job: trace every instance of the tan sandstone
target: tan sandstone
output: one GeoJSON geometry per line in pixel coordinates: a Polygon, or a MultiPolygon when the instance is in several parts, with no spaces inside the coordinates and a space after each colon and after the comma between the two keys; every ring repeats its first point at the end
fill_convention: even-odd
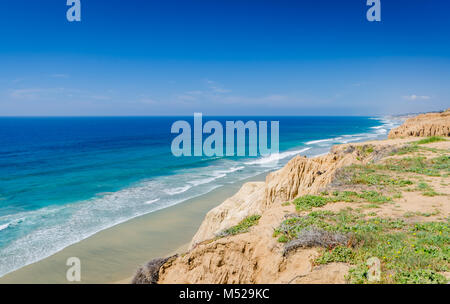
{"type": "Polygon", "coordinates": [[[448,109],[441,113],[429,113],[423,114],[407,119],[404,124],[390,131],[388,137],[389,139],[397,138],[413,136],[417,137],[440,136],[450,136],[450,109],[448,109]]]}
{"type": "MultiPolygon", "coordinates": [[[[313,261],[319,254],[319,248],[298,249],[287,256],[283,256],[283,245],[273,237],[273,231],[283,220],[287,214],[295,212],[294,206],[281,204],[304,194],[316,194],[330,186],[337,170],[348,165],[380,160],[389,156],[392,151],[401,147],[412,139],[398,138],[389,140],[335,146],[327,155],[311,158],[296,156],[281,169],[268,175],[265,182],[254,182],[245,184],[236,194],[208,213],[192,241],[188,251],[172,258],[162,266],[159,272],[159,283],[338,283],[345,283],[345,277],[351,265],[340,263],[335,263],[315,267],[313,261]],[[222,238],[215,238],[218,233],[236,224],[253,213],[261,215],[258,225],[252,226],[249,232],[222,238]],[[370,153],[363,152],[370,146],[370,153]]],[[[376,211],[382,216],[396,216],[408,211],[430,212],[438,209],[441,216],[450,213],[448,202],[442,202],[440,198],[425,198],[417,194],[411,193],[394,205],[388,205],[376,211]]],[[[405,125],[390,133],[390,138],[411,135],[444,135],[448,130],[448,112],[438,114],[434,113],[408,120],[405,125]]],[[[347,207],[345,203],[336,203],[321,207],[325,209],[338,209],[347,207]]],[[[437,148],[450,149],[449,141],[430,144],[437,148]]],[[[437,180],[435,184],[437,190],[444,192],[448,190],[445,186],[439,187],[437,180]]]]}

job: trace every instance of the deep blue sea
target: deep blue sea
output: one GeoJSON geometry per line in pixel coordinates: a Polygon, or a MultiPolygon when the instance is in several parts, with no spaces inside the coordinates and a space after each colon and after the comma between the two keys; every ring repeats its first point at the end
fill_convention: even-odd
{"type": "Polygon", "coordinates": [[[389,129],[399,123],[389,118],[352,117],[203,117],[204,123],[208,120],[280,121],[280,154],[257,158],[241,157],[173,157],[170,147],[175,135],[170,132],[172,123],[180,119],[192,121],[193,117],[125,117],[93,118],[0,118],[0,276],[46,257],[97,232],[140,215],[173,205],[206,193],[217,187],[279,168],[295,155],[300,154],[310,156],[326,153],[333,144],[362,141],[386,137],[389,129]]]}

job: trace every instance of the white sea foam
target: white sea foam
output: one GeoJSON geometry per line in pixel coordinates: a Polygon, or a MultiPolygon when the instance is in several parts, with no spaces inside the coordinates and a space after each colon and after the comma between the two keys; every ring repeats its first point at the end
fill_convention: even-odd
{"type": "Polygon", "coordinates": [[[315,140],[309,141],[304,144],[308,145],[314,145],[322,143],[329,142],[338,141],[342,139],[342,137],[335,137],[333,138],[329,138],[325,139],[315,140]]]}
{"type": "Polygon", "coordinates": [[[280,160],[291,156],[294,156],[301,153],[311,149],[312,148],[306,148],[302,149],[293,151],[288,151],[281,153],[272,154],[266,157],[265,157],[252,161],[247,162],[244,164],[249,165],[267,165],[276,163],[280,160]]]}
{"type": "Polygon", "coordinates": [[[231,167],[230,169],[226,170],[220,170],[216,171],[216,174],[220,174],[219,175],[232,173],[243,169],[246,167],[242,166],[238,166],[236,167],[231,167]]]}
{"type": "Polygon", "coordinates": [[[0,231],[7,229],[10,225],[10,223],[5,224],[1,225],[0,226],[0,231]]]}
{"type": "MultiPolygon", "coordinates": [[[[20,221],[24,230],[29,231],[27,234],[19,236],[4,247],[0,248],[0,255],[2,259],[0,266],[0,277],[12,271],[43,259],[98,232],[139,216],[177,204],[187,199],[209,192],[211,188],[207,188],[195,193],[187,195],[182,198],[170,199],[170,195],[166,194],[163,190],[170,189],[170,185],[176,182],[177,177],[173,177],[168,180],[164,179],[156,181],[150,181],[103,196],[96,196],[89,200],[66,205],[52,206],[30,211],[0,217],[0,221],[10,223],[1,225],[1,234],[20,221]],[[149,197],[161,196],[160,202],[149,197]]],[[[181,188],[175,192],[181,193],[181,188]]]]}
{"type": "Polygon", "coordinates": [[[210,183],[217,179],[217,178],[221,178],[219,177],[211,177],[207,178],[201,179],[189,181],[188,183],[194,186],[197,186],[210,183]]]}
{"type": "Polygon", "coordinates": [[[315,140],[309,141],[305,143],[306,145],[321,146],[327,146],[323,144],[343,144],[353,142],[363,141],[373,139],[381,138],[387,134],[389,130],[395,127],[402,122],[399,120],[393,120],[386,118],[375,118],[371,118],[371,119],[380,121],[381,125],[377,126],[370,127],[373,131],[373,132],[353,134],[348,134],[337,137],[324,139],[315,140]]]}
{"type": "Polygon", "coordinates": [[[187,182],[191,185],[196,186],[197,186],[210,183],[218,179],[226,177],[228,174],[241,170],[245,168],[244,166],[238,166],[236,167],[231,167],[230,169],[226,170],[216,170],[211,173],[208,177],[199,179],[195,179],[187,182]]]}
{"type": "Polygon", "coordinates": [[[169,195],[175,195],[180,194],[187,191],[193,187],[191,186],[185,186],[183,187],[178,187],[169,189],[165,189],[164,192],[169,195]]]}
{"type": "Polygon", "coordinates": [[[325,142],[333,141],[333,138],[329,138],[327,139],[315,140],[306,142],[306,145],[311,145],[320,143],[325,142]]]}
{"type": "Polygon", "coordinates": [[[356,137],[352,138],[349,138],[341,141],[341,143],[347,143],[352,142],[359,141],[365,138],[363,137],[356,137]]]}

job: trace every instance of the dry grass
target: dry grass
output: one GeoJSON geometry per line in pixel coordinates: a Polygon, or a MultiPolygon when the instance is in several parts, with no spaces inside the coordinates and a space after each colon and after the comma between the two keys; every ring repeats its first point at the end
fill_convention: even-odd
{"type": "Polygon", "coordinates": [[[143,266],[138,269],[135,275],[132,280],[132,284],[157,284],[157,283],[159,279],[159,271],[162,266],[170,259],[173,257],[169,257],[167,258],[157,258],[152,260],[143,266]]]}
{"type": "Polygon", "coordinates": [[[351,239],[350,235],[337,232],[332,232],[317,228],[313,227],[309,228],[304,230],[299,233],[296,238],[290,241],[285,245],[283,255],[287,255],[289,252],[299,248],[316,247],[333,248],[339,245],[348,245],[351,239]]]}

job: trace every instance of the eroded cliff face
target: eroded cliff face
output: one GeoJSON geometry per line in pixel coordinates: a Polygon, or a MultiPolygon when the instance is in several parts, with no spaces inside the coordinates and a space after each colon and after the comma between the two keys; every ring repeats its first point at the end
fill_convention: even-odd
{"type": "Polygon", "coordinates": [[[273,230],[284,218],[287,213],[292,212],[292,207],[281,204],[304,194],[314,194],[326,188],[337,169],[355,163],[365,163],[392,149],[386,149],[386,145],[347,144],[334,147],[329,154],[315,158],[295,157],[283,168],[268,175],[265,182],[246,183],[239,192],[214,209],[209,212],[192,242],[190,250],[186,253],[170,260],[162,266],[159,275],[159,283],[287,283],[291,282],[328,283],[344,283],[348,265],[340,264],[332,264],[317,268],[313,268],[311,261],[319,254],[315,248],[301,250],[287,257],[283,256],[283,246],[273,236],[273,230]],[[219,232],[236,224],[248,216],[255,214],[261,214],[260,222],[247,233],[217,239],[215,237],[219,232]],[[365,152],[368,148],[372,149],[370,154],[365,152]]]}
{"type": "Polygon", "coordinates": [[[415,137],[442,136],[450,137],[450,108],[444,112],[440,113],[430,113],[422,114],[412,118],[407,119],[404,124],[390,131],[388,137],[389,139],[414,136],[415,137]]]}
{"type": "Polygon", "coordinates": [[[220,205],[208,212],[198,231],[191,241],[190,248],[194,248],[197,244],[206,240],[214,238],[218,232],[222,231],[239,223],[243,219],[254,214],[261,214],[263,210],[263,201],[265,186],[265,182],[251,182],[243,185],[241,189],[233,196],[226,200],[220,205]]]}
{"type": "Polygon", "coordinates": [[[359,159],[367,161],[374,157],[374,153],[371,158],[366,157],[364,150],[368,148],[368,145],[343,145],[333,147],[330,153],[326,155],[314,158],[309,158],[298,156],[294,158],[283,168],[269,174],[266,179],[264,203],[267,208],[275,203],[281,203],[292,200],[301,195],[317,193],[321,189],[327,186],[330,182],[337,168],[343,167],[352,164],[359,159]]]}
{"type": "MultiPolygon", "coordinates": [[[[303,248],[295,250],[286,256],[283,252],[284,246],[273,237],[274,230],[287,216],[296,211],[292,205],[282,204],[305,194],[317,194],[324,190],[330,190],[337,185],[335,177],[339,175],[339,169],[354,164],[363,164],[381,160],[413,140],[406,138],[391,140],[334,146],[328,155],[312,158],[297,156],[281,169],[268,175],[265,182],[254,182],[245,184],[236,194],[208,213],[191,243],[190,249],[186,253],[170,258],[159,270],[157,283],[326,283],[345,283],[350,265],[343,263],[333,263],[316,267],[312,262],[319,254],[318,248],[303,248]],[[216,237],[220,232],[237,224],[248,216],[257,214],[261,216],[258,223],[245,233],[220,238],[216,237]]],[[[449,123],[450,111],[426,114],[407,120],[404,125],[390,132],[389,138],[413,136],[449,136],[449,123]]],[[[414,212],[424,207],[423,198],[419,197],[417,205],[405,199],[404,206],[414,212]]],[[[345,204],[333,204],[329,208],[345,208],[345,204]]],[[[430,198],[428,204],[432,207],[438,204],[430,198]]],[[[380,214],[386,211],[393,212],[389,210],[382,210],[380,214]]]]}

